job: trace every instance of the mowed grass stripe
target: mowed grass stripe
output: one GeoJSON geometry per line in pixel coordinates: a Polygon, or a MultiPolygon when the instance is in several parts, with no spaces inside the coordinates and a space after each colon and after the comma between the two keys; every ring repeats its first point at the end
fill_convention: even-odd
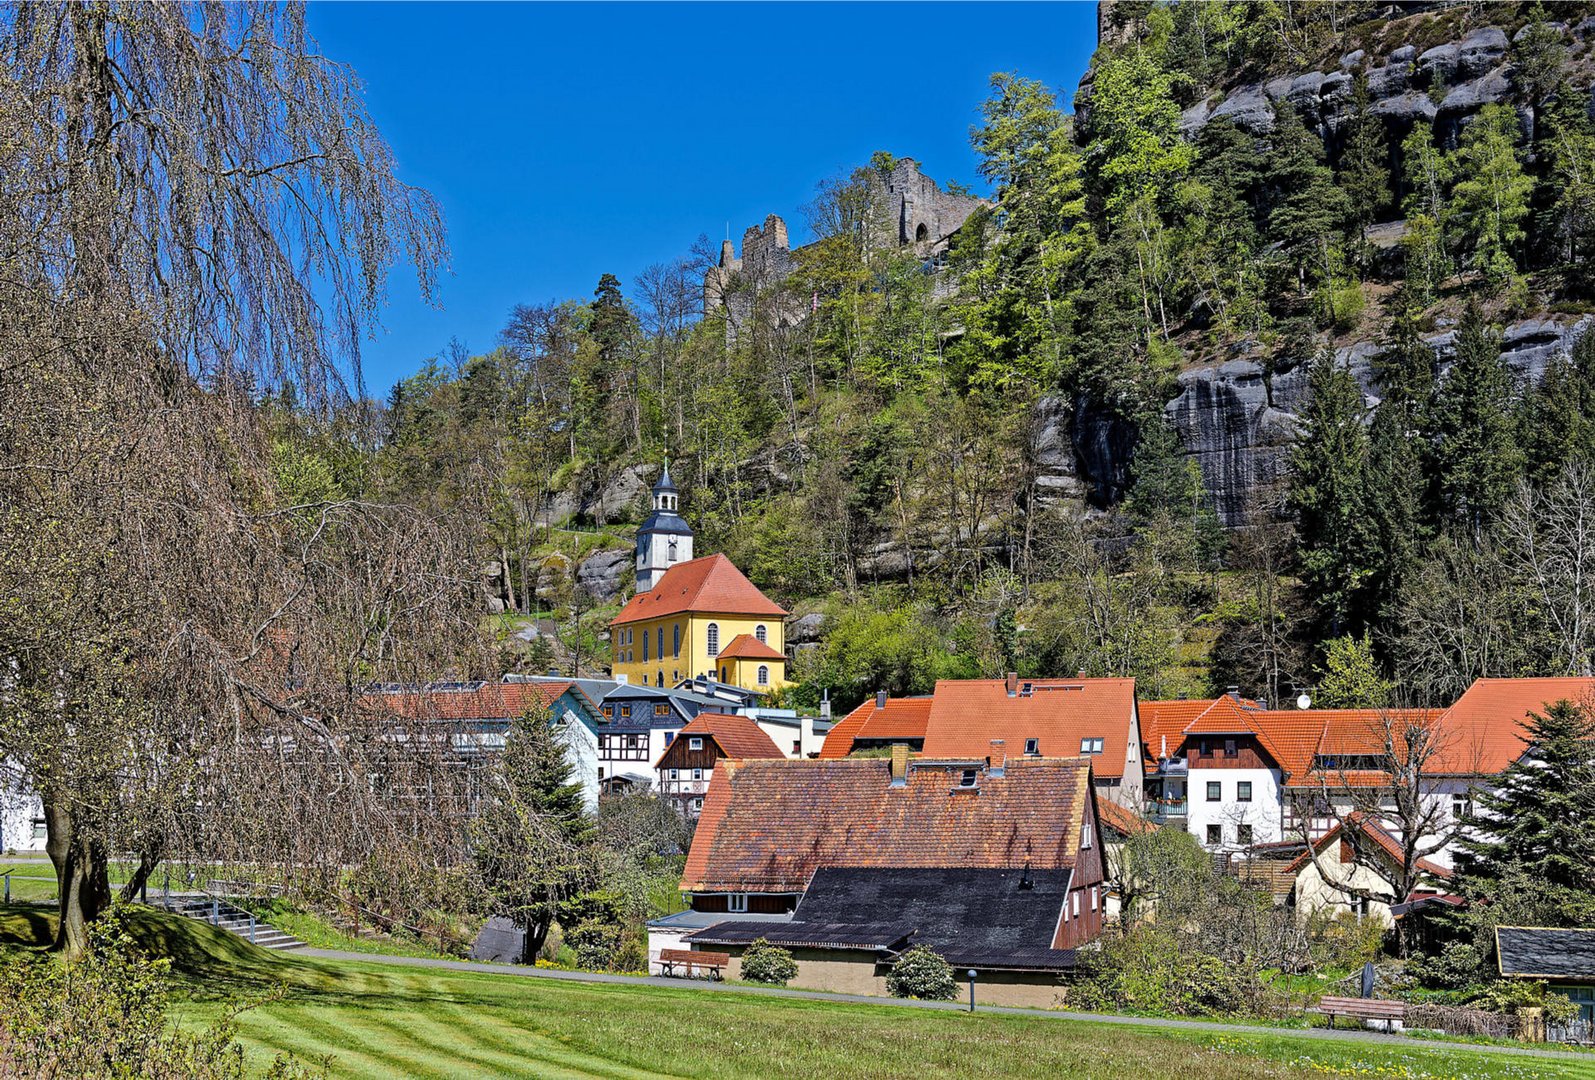
{"type": "Polygon", "coordinates": [[[598,1057],[572,1048],[546,1034],[525,1029],[517,1030],[519,1041],[497,1048],[489,1045],[484,1037],[491,1008],[463,1023],[450,1026],[436,1016],[417,1013],[389,1016],[381,1020],[369,1017],[367,1026],[382,1029],[395,1039],[406,1040],[430,1047],[437,1053],[454,1056],[482,1066],[488,1075],[506,1075],[506,1068],[522,1075],[550,1076],[549,1065],[569,1071],[565,1075],[602,1080],[659,1080],[662,1074],[618,1067],[598,1057]],[[470,1054],[461,1048],[470,1046],[470,1054]]]}
{"type": "MultiPolygon", "coordinates": [[[[520,1052],[523,1038],[534,1037],[551,1040],[573,1053],[584,1053],[563,1036],[532,1027],[505,1007],[495,1006],[486,1008],[446,1002],[439,1010],[443,1021],[472,1025],[478,1040],[498,1051],[514,1054],[520,1052]]],[[[590,1064],[586,1066],[609,1080],[657,1080],[670,1074],[636,1067],[595,1057],[589,1054],[590,1064]]]]}
{"type": "Polygon", "coordinates": [[[367,1027],[365,1009],[324,1009],[313,1007],[294,1008],[290,1015],[297,1028],[315,1044],[312,1054],[317,1056],[330,1052],[336,1055],[333,1065],[335,1072],[353,1076],[408,1076],[436,1075],[430,1072],[431,1064],[426,1055],[419,1056],[372,1037],[367,1027]],[[349,1068],[359,1061],[378,1067],[359,1069],[349,1068]]]}

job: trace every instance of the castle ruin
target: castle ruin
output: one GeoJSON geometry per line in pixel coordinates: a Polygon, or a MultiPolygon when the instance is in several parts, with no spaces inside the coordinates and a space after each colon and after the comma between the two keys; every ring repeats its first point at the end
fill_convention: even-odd
{"type": "MultiPolygon", "coordinates": [[[[914,158],[896,158],[889,171],[869,170],[869,182],[877,188],[872,204],[880,208],[870,223],[871,247],[905,249],[934,264],[948,249],[952,236],[984,201],[978,197],[942,190],[935,180],[923,174],[914,158]]],[[[796,270],[798,250],[791,250],[787,225],[779,215],[770,214],[762,224],[745,229],[739,258],[730,239],[723,241],[718,265],[707,270],[703,283],[704,314],[727,313],[727,337],[735,338],[735,330],[753,317],[755,299],[783,281],[796,270]]],[[[795,325],[809,314],[809,305],[789,300],[769,316],[779,326],[795,325]]]]}

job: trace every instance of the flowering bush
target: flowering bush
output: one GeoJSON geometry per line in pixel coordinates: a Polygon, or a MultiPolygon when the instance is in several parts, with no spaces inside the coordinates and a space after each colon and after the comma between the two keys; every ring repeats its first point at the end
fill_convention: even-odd
{"type": "Polygon", "coordinates": [[[741,959],[741,975],[746,980],[783,986],[797,975],[797,966],[790,951],[771,944],[762,937],[753,942],[744,952],[741,959]]]}
{"type": "Polygon", "coordinates": [[[943,957],[926,946],[914,946],[903,953],[895,963],[887,980],[887,988],[894,996],[930,1000],[950,1000],[957,995],[957,986],[951,967],[943,957]]]}

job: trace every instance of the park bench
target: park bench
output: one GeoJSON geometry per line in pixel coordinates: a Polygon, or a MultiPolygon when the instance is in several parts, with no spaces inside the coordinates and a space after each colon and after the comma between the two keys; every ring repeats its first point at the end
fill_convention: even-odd
{"type": "Polygon", "coordinates": [[[725,968],[729,966],[730,957],[728,953],[721,953],[680,949],[661,949],[659,956],[662,975],[690,977],[707,972],[711,979],[721,979],[725,968]]]}
{"type": "Polygon", "coordinates": [[[1317,1010],[1327,1016],[1328,1026],[1333,1026],[1335,1018],[1342,1016],[1360,1020],[1381,1022],[1387,1030],[1399,1030],[1405,1018],[1406,1006],[1404,1002],[1379,999],[1335,997],[1325,996],[1318,1001],[1317,1010]]]}

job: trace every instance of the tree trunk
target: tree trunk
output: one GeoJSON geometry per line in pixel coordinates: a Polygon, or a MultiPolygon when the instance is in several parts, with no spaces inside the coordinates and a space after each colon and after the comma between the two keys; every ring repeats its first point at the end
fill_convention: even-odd
{"type": "Polygon", "coordinates": [[[71,813],[54,794],[45,794],[44,811],[47,827],[46,851],[55,867],[58,881],[58,930],[53,948],[71,957],[81,956],[88,949],[88,925],[110,907],[112,897],[109,881],[109,861],[103,843],[85,836],[75,828],[71,813]]]}

